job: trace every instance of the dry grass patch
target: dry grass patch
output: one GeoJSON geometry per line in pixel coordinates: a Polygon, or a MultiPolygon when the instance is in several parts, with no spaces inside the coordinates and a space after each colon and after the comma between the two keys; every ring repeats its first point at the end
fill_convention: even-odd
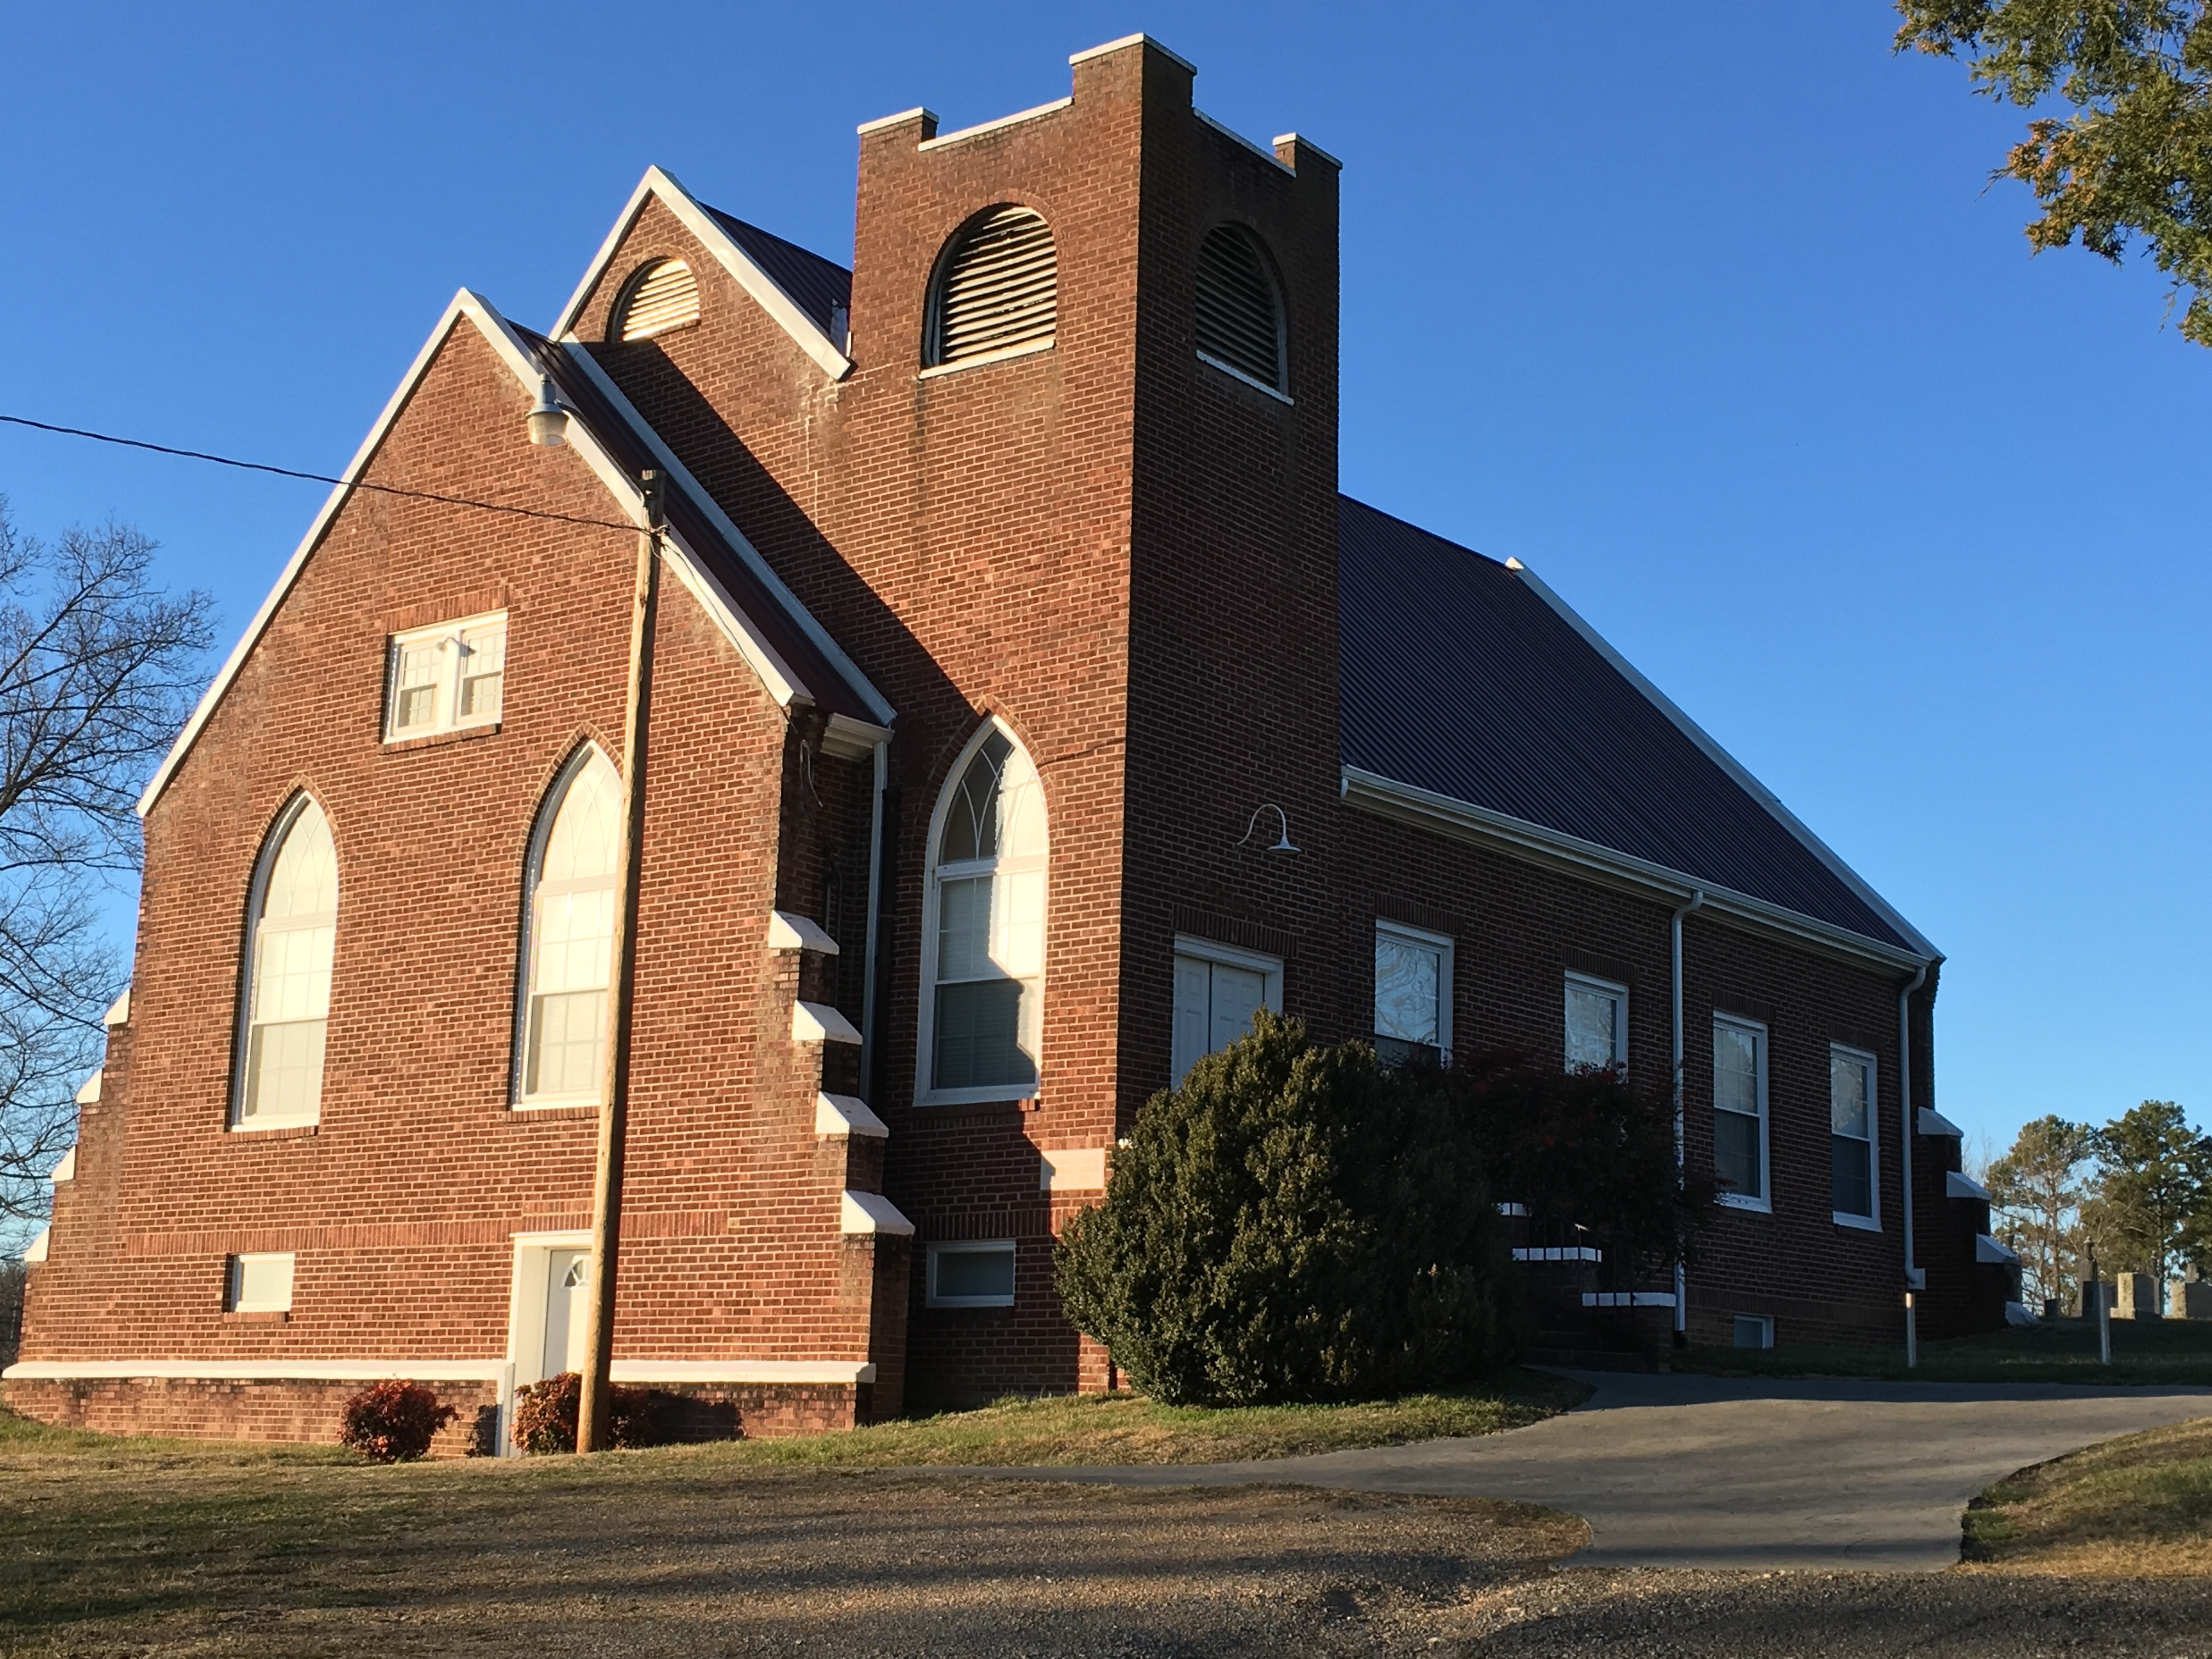
{"type": "Polygon", "coordinates": [[[2212,1418],[2112,1440],[2021,1471],[1981,1493],[1966,1514],[1963,1557],[1967,1565],[2012,1572],[2118,1577],[2200,1577],[2212,1575],[2212,1418]]]}

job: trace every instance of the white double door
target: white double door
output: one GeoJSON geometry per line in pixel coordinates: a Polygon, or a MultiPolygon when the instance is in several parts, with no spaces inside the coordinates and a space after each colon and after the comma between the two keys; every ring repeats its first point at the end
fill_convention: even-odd
{"type": "Polygon", "coordinates": [[[1262,1006],[1279,1011],[1280,967],[1257,957],[1241,962],[1218,959],[1178,950],[1175,960],[1172,1077],[1178,1085],[1194,1062],[1204,1055],[1227,1047],[1252,1030],[1254,1012],[1262,1006]]]}

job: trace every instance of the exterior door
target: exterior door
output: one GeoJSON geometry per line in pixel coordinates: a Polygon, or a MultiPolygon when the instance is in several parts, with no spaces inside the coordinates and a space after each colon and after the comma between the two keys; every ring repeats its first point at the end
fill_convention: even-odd
{"type": "Polygon", "coordinates": [[[550,1377],[564,1372],[582,1370],[587,1330],[586,1303],[589,1251],[577,1249],[556,1249],[549,1251],[541,1376],[550,1377]]]}
{"type": "Polygon", "coordinates": [[[1255,1010],[1269,1005],[1267,974],[1260,969],[1178,953],[1175,959],[1174,1079],[1178,1085],[1197,1059],[1226,1047],[1250,1031],[1255,1010]]]}

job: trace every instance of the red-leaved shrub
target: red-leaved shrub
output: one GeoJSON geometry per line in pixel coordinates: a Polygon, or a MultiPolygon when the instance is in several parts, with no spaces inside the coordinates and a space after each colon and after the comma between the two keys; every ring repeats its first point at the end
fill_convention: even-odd
{"type": "MultiPolygon", "coordinates": [[[[574,1453],[575,1447],[580,1400],[580,1376],[575,1372],[565,1372],[517,1390],[512,1436],[516,1445],[531,1453],[574,1453]]],[[[652,1401],[648,1389],[617,1385],[611,1389],[611,1440],[617,1449],[631,1449],[653,1443],[652,1401]]]]}
{"type": "Polygon", "coordinates": [[[385,1380],[349,1398],[343,1407],[340,1442],[374,1462],[386,1462],[416,1459],[427,1454],[436,1432],[459,1415],[455,1407],[440,1404],[434,1392],[409,1381],[385,1380]]]}

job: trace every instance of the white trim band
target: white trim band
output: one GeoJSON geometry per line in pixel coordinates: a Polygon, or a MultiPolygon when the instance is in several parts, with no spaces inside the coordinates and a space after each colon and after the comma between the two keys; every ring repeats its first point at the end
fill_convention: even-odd
{"type": "MultiPolygon", "coordinates": [[[[396,1378],[422,1382],[499,1382],[507,1360],[421,1360],[230,1362],[164,1360],[126,1361],[21,1362],[0,1372],[6,1381],[161,1380],[345,1382],[396,1378]]],[[[875,1382],[878,1369],[872,1362],[735,1360],[697,1361],[642,1359],[614,1361],[612,1380],[629,1383],[735,1383],[845,1384],[875,1382]]]]}

